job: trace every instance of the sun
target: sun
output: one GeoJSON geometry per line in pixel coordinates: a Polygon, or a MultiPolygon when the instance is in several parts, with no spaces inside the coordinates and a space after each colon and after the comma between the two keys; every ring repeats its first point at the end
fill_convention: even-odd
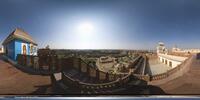
{"type": "Polygon", "coordinates": [[[94,31],[94,27],[92,23],[88,22],[83,22],[85,23],[81,23],[78,27],[78,30],[79,32],[84,34],[85,33],[92,33],[94,31]]]}

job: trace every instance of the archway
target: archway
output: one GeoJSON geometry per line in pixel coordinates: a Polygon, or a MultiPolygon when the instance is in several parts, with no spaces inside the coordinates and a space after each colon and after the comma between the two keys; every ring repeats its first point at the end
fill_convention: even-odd
{"type": "Polygon", "coordinates": [[[26,55],[26,45],[23,45],[23,53],[21,54],[26,55]]]}
{"type": "Polygon", "coordinates": [[[167,60],[165,60],[165,64],[167,65],[167,60]]]}
{"type": "Polygon", "coordinates": [[[169,66],[172,67],[172,63],[173,62],[169,61],[169,66]]]}

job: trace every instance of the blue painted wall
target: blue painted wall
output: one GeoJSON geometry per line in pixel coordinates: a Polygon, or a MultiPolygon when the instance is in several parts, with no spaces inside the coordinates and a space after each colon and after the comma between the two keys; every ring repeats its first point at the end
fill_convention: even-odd
{"type": "Polygon", "coordinates": [[[15,53],[15,49],[14,51],[15,45],[15,41],[12,41],[10,42],[6,45],[5,46],[7,49],[7,53],[8,51],[7,55],[9,58],[14,59],[15,59],[14,55],[15,53]]]}
{"type": "Polygon", "coordinates": [[[30,50],[29,46],[30,48],[30,43],[25,42],[20,40],[15,40],[15,51],[14,58],[16,61],[17,55],[17,54],[21,54],[22,52],[21,53],[22,49],[21,47],[22,43],[28,44],[27,45],[27,49],[26,47],[27,55],[30,55],[30,50]]]}
{"type": "Polygon", "coordinates": [[[27,45],[27,49],[26,47],[27,55],[30,55],[30,43],[25,42],[21,40],[16,40],[16,39],[12,41],[5,45],[3,46],[6,47],[7,47],[8,51],[8,52],[7,56],[13,60],[16,60],[17,59],[17,55],[23,53],[21,52],[22,50],[22,46],[21,48],[22,43],[28,44],[27,45]]]}
{"type": "Polygon", "coordinates": [[[17,54],[21,54],[21,49],[22,51],[21,44],[22,42],[18,40],[15,40],[15,60],[17,56],[17,54]]]}

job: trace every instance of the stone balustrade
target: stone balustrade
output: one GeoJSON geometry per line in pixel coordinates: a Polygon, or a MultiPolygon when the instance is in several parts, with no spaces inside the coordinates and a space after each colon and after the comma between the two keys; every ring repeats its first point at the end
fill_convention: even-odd
{"type": "Polygon", "coordinates": [[[38,70],[45,70],[54,71],[58,71],[62,69],[60,67],[59,64],[60,63],[59,60],[56,55],[48,55],[45,59],[42,57],[28,55],[24,55],[18,54],[17,57],[17,62],[18,64],[23,66],[26,67],[27,67],[38,70]]]}
{"type": "Polygon", "coordinates": [[[149,81],[150,81],[150,76],[148,75],[144,75],[134,74],[135,77],[142,80],[149,81]]]}
{"type": "Polygon", "coordinates": [[[65,84],[73,86],[76,88],[86,89],[88,90],[92,89],[93,90],[98,89],[96,90],[100,89],[115,88],[122,85],[126,84],[130,79],[130,77],[132,74],[130,70],[129,74],[128,74],[125,76],[121,78],[118,78],[117,80],[105,83],[100,83],[96,84],[86,83],[78,81],[70,77],[63,72],[62,73],[62,82],[65,84]]]}
{"type": "MultiPolygon", "coordinates": [[[[74,57],[57,59],[59,58],[58,57],[55,53],[56,52],[49,52],[44,54],[40,53],[39,54],[38,56],[22,55],[19,54],[17,57],[17,61],[19,65],[21,65],[35,69],[42,69],[57,71],[62,71],[66,70],[71,67],[77,69],[79,72],[87,74],[89,77],[94,78],[101,81],[115,81],[122,78],[127,76],[129,74],[116,74],[108,73],[98,70],[97,67],[91,66],[87,63],[82,60],[82,59],[74,57]]],[[[168,76],[173,74],[180,70],[187,61],[186,59],[185,61],[176,67],[164,73],[156,75],[150,76],[142,74],[132,74],[135,76],[140,79],[147,81],[151,81],[163,79],[168,77],[168,76]]],[[[132,67],[129,68],[135,68],[133,67],[142,57],[141,55],[140,55],[133,61],[132,66],[132,67]]],[[[145,70],[145,67],[142,71],[143,74],[145,70]]],[[[146,66],[146,63],[143,65],[146,66]]]]}
{"type": "Polygon", "coordinates": [[[91,66],[87,63],[82,60],[82,59],[74,57],[69,58],[61,59],[62,61],[62,68],[64,68],[63,72],[65,70],[66,70],[71,67],[72,68],[76,68],[74,69],[80,70],[78,71],[84,73],[93,78],[97,78],[96,79],[104,81],[105,80],[112,81],[125,76],[126,75],[127,75],[127,73],[125,74],[116,74],[108,73],[98,70],[98,68],[96,67],[91,66]]]}
{"type": "Polygon", "coordinates": [[[176,67],[167,71],[167,72],[155,75],[150,76],[152,75],[144,75],[138,74],[134,74],[134,76],[140,79],[147,81],[152,81],[159,80],[169,77],[171,75],[172,75],[177,72],[181,70],[188,60],[190,58],[187,59],[182,63],[176,67]]]}
{"type": "Polygon", "coordinates": [[[35,57],[37,56],[23,55],[17,55],[17,60],[18,64],[29,67],[36,67],[34,66],[35,64],[35,57]]]}

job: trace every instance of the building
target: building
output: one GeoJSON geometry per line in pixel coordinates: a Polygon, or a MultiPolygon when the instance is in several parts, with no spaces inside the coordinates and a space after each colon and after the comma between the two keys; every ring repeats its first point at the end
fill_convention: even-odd
{"type": "Polygon", "coordinates": [[[182,50],[175,45],[172,49],[172,52],[178,52],[182,50]]]}
{"type": "Polygon", "coordinates": [[[100,63],[110,63],[114,62],[114,59],[112,57],[106,56],[108,57],[100,57],[100,63]]]}
{"type": "Polygon", "coordinates": [[[165,54],[158,54],[158,58],[160,62],[172,68],[175,68],[176,67],[186,60],[188,57],[177,56],[173,55],[165,54]]]}
{"type": "Polygon", "coordinates": [[[32,38],[29,34],[18,28],[17,28],[4,40],[2,45],[3,45],[5,55],[11,59],[14,60],[16,60],[18,54],[29,55],[37,55],[37,44],[32,38]]]}
{"type": "Polygon", "coordinates": [[[175,47],[173,47],[172,50],[172,52],[177,53],[184,53],[195,54],[200,53],[200,49],[182,49],[175,47]]]}
{"type": "Polygon", "coordinates": [[[175,68],[176,67],[186,60],[188,57],[187,57],[179,54],[178,56],[177,52],[181,52],[182,50],[178,48],[176,47],[178,46],[176,46],[172,48],[172,52],[169,51],[165,48],[164,43],[160,42],[157,47],[157,52],[158,60],[162,63],[172,68],[175,68]]]}
{"type": "Polygon", "coordinates": [[[160,53],[167,53],[167,48],[166,50],[165,46],[163,42],[159,42],[158,46],[157,47],[157,51],[158,55],[160,53]]]}

